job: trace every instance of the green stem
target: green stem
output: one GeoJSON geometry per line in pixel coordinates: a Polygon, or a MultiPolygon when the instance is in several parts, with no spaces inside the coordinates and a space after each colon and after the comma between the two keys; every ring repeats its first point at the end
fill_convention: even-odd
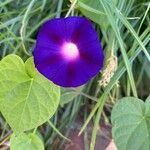
{"type": "Polygon", "coordinates": [[[47,121],[48,123],[54,130],[59,136],[66,140],[70,142],[71,140],[64,136],[55,126],[51,121],[47,121]]]}

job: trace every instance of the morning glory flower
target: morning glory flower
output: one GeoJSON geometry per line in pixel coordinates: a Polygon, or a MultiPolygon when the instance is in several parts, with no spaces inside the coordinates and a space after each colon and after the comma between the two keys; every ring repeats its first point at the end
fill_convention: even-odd
{"type": "Polygon", "coordinates": [[[38,35],[34,52],[34,60],[35,66],[40,73],[53,82],[58,85],[64,87],[75,87],[80,86],[84,84],[92,78],[99,72],[103,65],[104,56],[102,48],[99,41],[97,33],[92,26],[90,21],[83,17],[77,17],[73,16],[75,17],[60,18],[48,20],[40,29],[38,35]]]}

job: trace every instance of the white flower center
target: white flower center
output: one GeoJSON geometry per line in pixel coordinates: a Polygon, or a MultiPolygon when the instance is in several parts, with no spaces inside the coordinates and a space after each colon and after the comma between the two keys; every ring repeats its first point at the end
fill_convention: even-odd
{"type": "Polygon", "coordinates": [[[71,43],[65,43],[62,48],[62,52],[65,57],[66,58],[72,60],[78,57],[79,55],[79,51],[76,45],[76,44],[69,42],[71,43]]]}

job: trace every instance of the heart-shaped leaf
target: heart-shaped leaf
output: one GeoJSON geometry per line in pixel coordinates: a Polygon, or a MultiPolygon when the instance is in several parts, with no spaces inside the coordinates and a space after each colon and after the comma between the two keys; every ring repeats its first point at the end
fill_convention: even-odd
{"type": "MultiPolygon", "coordinates": [[[[14,65],[9,64],[10,61],[5,61],[10,59],[10,57],[12,62],[11,62],[19,64],[20,58],[19,60],[18,56],[10,55],[12,56],[8,56],[1,62],[3,65],[7,64],[12,71],[14,76],[10,77],[12,73],[7,70],[3,69],[0,69],[0,75],[5,76],[1,79],[6,82],[5,83],[5,88],[6,90],[1,95],[2,98],[0,108],[3,115],[8,123],[11,127],[15,133],[19,133],[28,130],[35,128],[47,121],[55,112],[58,106],[60,98],[60,89],[59,87],[55,85],[44,77],[35,69],[33,61],[33,58],[29,58],[25,64],[25,65],[20,66],[14,65]],[[13,86],[12,85],[10,89],[10,83],[11,81],[13,86]],[[6,73],[7,74],[7,78],[5,77],[6,73]],[[15,77],[15,81],[14,79],[13,77],[15,77]],[[20,78],[21,75],[21,80],[20,78]]],[[[0,82],[0,86],[2,86],[3,82],[0,82]]]]}
{"type": "Polygon", "coordinates": [[[115,142],[118,149],[119,150],[149,150],[150,148],[150,104],[150,96],[146,101],[146,103],[139,99],[131,97],[127,97],[118,101],[114,107],[112,113],[112,119],[113,129],[112,127],[113,137],[115,142]]]}
{"type": "Polygon", "coordinates": [[[20,57],[16,55],[11,54],[6,57],[1,61],[0,62],[0,88],[1,86],[0,95],[0,101],[4,98],[7,93],[13,89],[11,88],[13,88],[18,84],[25,81],[30,79],[28,75],[27,75],[25,71],[25,67],[24,63],[20,57]]]}
{"type": "Polygon", "coordinates": [[[10,149],[13,150],[44,150],[44,146],[42,141],[41,140],[37,135],[32,133],[28,134],[23,133],[17,136],[14,136],[16,135],[11,136],[10,143],[10,149]]]}

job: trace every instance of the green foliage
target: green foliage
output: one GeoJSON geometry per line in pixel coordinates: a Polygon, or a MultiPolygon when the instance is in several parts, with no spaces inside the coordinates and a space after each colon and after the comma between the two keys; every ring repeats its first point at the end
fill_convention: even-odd
{"type": "Polygon", "coordinates": [[[37,135],[32,133],[28,134],[23,133],[21,134],[17,135],[19,136],[12,135],[10,141],[10,149],[13,150],[44,150],[44,146],[42,141],[41,140],[37,135]]]}
{"type": "MultiPolygon", "coordinates": [[[[98,84],[99,80],[101,80],[101,73],[81,90],[75,89],[61,89],[61,106],[58,111],[49,122],[44,124],[42,127],[37,129],[41,133],[44,140],[45,149],[51,150],[56,143],[55,139],[59,136],[66,140],[70,130],[75,129],[78,124],[75,119],[80,115],[81,119],[84,120],[80,125],[82,124],[82,128],[80,133],[83,132],[85,147],[88,149],[93,150],[96,140],[97,129],[99,128],[101,118],[109,120],[110,116],[105,114],[110,114],[112,106],[116,103],[116,100],[126,96],[133,96],[133,93],[142,99],[145,99],[150,92],[150,69],[148,61],[150,58],[149,54],[150,44],[150,17],[149,13],[150,9],[150,3],[146,0],[115,0],[77,0],[77,7],[73,8],[70,15],[77,15],[85,16],[93,21],[93,25],[97,31],[104,49],[106,66],[107,67],[108,58],[112,51],[118,60],[118,65],[117,69],[106,88],[101,88],[98,84]],[[87,130],[83,131],[87,127],[91,120],[95,124],[92,130],[91,143],[91,147],[87,148],[87,130]],[[117,82],[119,85],[115,86],[117,82]],[[126,72],[128,69],[128,75],[126,72]]],[[[29,86],[32,77],[35,82],[36,70],[32,68],[33,62],[31,57],[25,64],[21,59],[25,60],[28,56],[26,54],[32,54],[33,49],[39,27],[47,20],[56,17],[64,17],[71,8],[68,0],[50,0],[28,0],[24,1],[18,0],[1,0],[0,5],[0,57],[4,59],[0,63],[0,103],[2,103],[8,95],[21,84],[25,81],[30,81],[24,85],[29,86]],[[12,55],[9,58],[4,56],[13,53],[21,56],[12,55]]],[[[3,117],[0,117],[0,144],[5,143],[5,139],[10,133],[10,129],[3,117]]],[[[64,142],[65,141],[60,139],[56,149],[61,149],[64,142]]],[[[147,109],[150,101],[147,100],[145,105],[147,109]]],[[[38,83],[41,82],[43,77],[38,77],[38,83]]],[[[140,132],[137,131],[137,136],[141,137],[140,132]]],[[[22,92],[27,95],[27,90],[22,92]]],[[[137,104],[142,103],[139,99],[137,104]]],[[[24,86],[23,90],[29,88],[24,86]]],[[[46,88],[47,90],[49,84],[47,84],[46,88]]],[[[31,87],[35,87],[33,83],[31,87]]],[[[141,140],[144,140],[145,135],[141,140]]],[[[15,114],[11,117],[14,118],[15,114]]],[[[7,103],[6,106],[8,108],[7,103]]]]}
{"type": "MultiPolygon", "coordinates": [[[[107,18],[102,5],[100,4],[98,0],[90,1],[92,0],[78,0],[78,3],[77,4],[79,8],[84,15],[89,18],[93,21],[100,25],[102,28],[107,29],[108,25],[110,24],[107,18]]],[[[119,0],[113,0],[114,3],[117,4],[117,1],[119,0]]]]}
{"type": "MultiPolygon", "coordinates": [[[[107,95],[111,94],[111,90],[112,90],[116,89],[113,87],[121,77],[125,77],[120,81],[126,80],[126,76],[125,71],[126,69],[128,74],[127,77],[127,82],[122,82],[121,84],[124,89],[122,90],[128,95],[132,95],[131,92],[131,88],[132,90],[133,96],[138,97],[136,84],[135,79],[136,74],[137,76],[137,72],[134,74],[132,66],[134,64],[133,61],[137,58],[138,58],[141,51],[141,47],[143,48],[142,49],[145,53],[147,59],[149,60],[148,47],[147,50],[144,48],[143,44],[147,46],[149,41],[150,41],[149,37],[150,29],[147,25],[143,33],[139,38],[138,35],[133,29],[137,29],[141,28],[139,27],[137,22],[140,21],[135,19],[133,25],[131,20],[127,19],[127,17],[130,13],[131,16],[136,16],[136,13],[134,14],[131,13],[133,7],[133,2],[132,0],[126,1],[127,0],[119,1],[118,2],[117,6],[115,6],[113,2],[111,0],[105,1],[107,0],[95,0],[93,4],[95,4],[94,9],[88,6],[87,5],[89,1],[83,0],[79,0],[78,4],[79,6],[79,2],[87,2],[83,4],[83,9],[87,8],[86,9],[87,12],[82,12],[81,7],[79,7],[82,13],[93,21],[97,23],[101,26],[101,31],[103,35],[103,40],[105,40],[104,45],[104,47],[106,43],[106,47],[105,49],[106,55],[110,55],[111,49],[115,55],[117,55],[118,63],[119,65],[116,72],[115,72],[108,85],[104,90],[104,91],[101,95],[98,102],[97,103],[93,108],[87,119],[82,127],[80,131],[80,135],[82,133],[85,128],[86,128],[92,117],[96,114],[96,116],[94,120],[94,127],[92,133],[91,141],[90,150],[94,150],[95,143],[96,141],[97,129],[99,126],[99,121],[101,117],[103,110],[107,100],[109,99],[107,95]],[[106,18],[102,19],[100,14],[98,15],[95,13],[101,12],[99,11],[104,12],[106,18]],[[121,52],[121,54],[119,57],[116,53],[121,52]],[[103,24],[104,23],[105,28],[101,24],[101,20],[103,24]],[[129,45],[126,41],[130,40],[129,45]],[[107,28],[108,24],[110,25],[110,28],[107,28]],[[102,10],[99,6],[103,7],[103,11],[102,10]],[[141,43],[141,38],[143,41],[142,45],[141,43]],[[116,46],[112,45],[115,43],[116,46]],[[122,14],[121,12],[123,12],[123,16],[122,14]],[[88,13],[90,13],[90,17],[88,13]],[[124,66],[125,63],[125,68],[124,66]]],[[[146,14],[140,14],[140,18],[141,17],[146,14]]],[[[113,99],[118,99],[118,95],[113,99]]],[[[94,1],[90,1],[91,3],[94,1]]],[[[135,3],[134,7],[135,5],[138,7],[135,3]]],[[[121,93],[118,94],[122,95],[121,93]]],[[[133,66],[136,67],[138,66],[133,66]]]]}
{"type": "Polygon", "coordinates": [[[116,103],[113,109],[112,114],[112,118],[113,130],[112,128],[113,136],[114,140],[117,146],[118,150],[132,150],[136,149],[137,150],[139,149],[146,150],[150,149],[150,137],[149,139],[150,133],[150,97],[147,99],[145,103],[141,100],[136,98],[130,97],[125,97],[127,98],[123,98],[116,103]]]}
{"type": "Polygon", "coordinates": [[[61,88],[61,99],[60,104],[62,107],[66,104],[70,102],[75,98],[80,95],[81,90],[82,92],[83,86],[80,87],[75,89],[73,89],[61,88]]]}
{"type": "Polygon", "coordinates": [[[9,55],[6,57],[1,61],[0,62],[0,88],[1,86],[0,95],[0,103],[6,95],[8,93],[18,84],[25,81],[26,80],[30,79],[29,78],[25,73],[25,69],[24,64],[20,57],[19,57],[16,55],[9,55]]]}
{"type": "Polygon", "coordinates": [[[51,118],[57,109],[59,103],[60,97],[60,88],[49,81],[44,77],[35,69],[33,61],[33,58],[29,58],[26,62],[25,65],[22,61],[18,56],[14,55],[8,55],[1,61],[0,65],[2,69],[0,71],[0,80],[1,78],[0,86],[4,86],[4,90],[5,89],[1,95],[1,100],[0,109],[3,115],[15,133],[18,133],[35,128],[47,121],[51,118]]]}

